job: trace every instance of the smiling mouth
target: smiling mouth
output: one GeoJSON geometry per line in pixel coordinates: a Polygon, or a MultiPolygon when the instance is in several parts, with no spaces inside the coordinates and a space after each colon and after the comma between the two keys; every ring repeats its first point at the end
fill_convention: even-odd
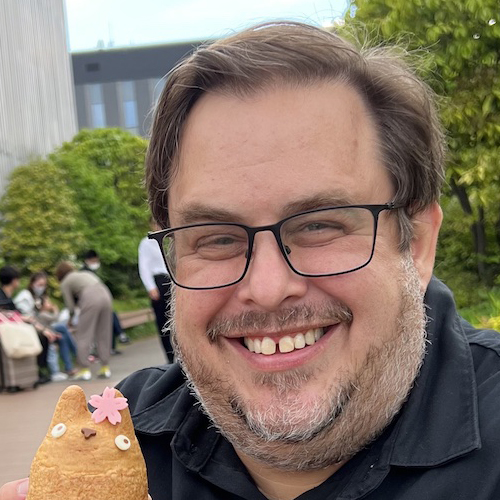
{"type": "Polygon", "coordinates": [[[268,356],[275,354],[277,352],[284,353],[288,353],[314,345],[325,333],[330,327],[324,328],[316,328],[292,335],[288,335],[275,339],[266,336],[262,337],[244,337],[242,343],[249,351],[258,354],[262,354],[268,356]]]}

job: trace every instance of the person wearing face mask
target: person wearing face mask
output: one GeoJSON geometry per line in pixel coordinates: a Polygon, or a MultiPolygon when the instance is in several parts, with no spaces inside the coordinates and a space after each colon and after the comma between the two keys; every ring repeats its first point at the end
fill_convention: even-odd
{"type": "Polygon", "coordinates": [[[58,321],[59,311],[56,305],[51,302],[47,292],[47,276],[42,270],[31,275],[28,287],[17,294],[14,299],[14,303],[19,311],[24,315],[34,318],[57,335],[55,342],[59,347],[59,353],[63,362],[65,373],[60,371],[58,356],[54,343],[49,343],[46,355],[47,364],[50,374],[51,381],[63,381],[75,373],[72,356],[76,356],[76,344],[68,328],[62,323],[58,321]]]}
{"type": "Polygon", "coordinates": [[[91,249],[83,254],[84,263],[81,270],[85,270],[95,272],[99,270],[101,266],[99,254],[95,250],[91,249]]]}
{"type": "MultiPolygon", "coordinates": [[[[113,329],[112,342],[111,355],[122,354],[116,347],[116,340],[123,344],[127,344],[131,341],[125,332],[124,332],[117,315],[115,311],[113,311],[113,329]]],[[[101,268],[100,256],[95,250],[91,249],[83,254],[84,263],[80,270],[83,271],[90,271],[95,273],[101,268]]]]}

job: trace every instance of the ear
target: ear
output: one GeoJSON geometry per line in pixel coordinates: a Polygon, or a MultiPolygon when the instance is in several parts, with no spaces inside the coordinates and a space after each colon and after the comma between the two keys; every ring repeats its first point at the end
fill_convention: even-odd
{"type": "Polygon", "coordinates": [[[411,248],[413,260],[420,277],[421,291],[425,291],[432,276],[436,252],[436,248],[438,236],[443,216],[441,208],[437,202],[433,202],[430,206],[414,215],[412,219],[414,230],[414,235],[411,244],[411,248]]]}
{"type": "Polygon", "coordinates": [[[90,417],[90,413],[88,409],[85,394],[81,387],[73,385],[66,388],[61,395],[55,409],[52,419],[51,428],[61,422],[71,421],[80,419],[83,417],[90,417]]]}

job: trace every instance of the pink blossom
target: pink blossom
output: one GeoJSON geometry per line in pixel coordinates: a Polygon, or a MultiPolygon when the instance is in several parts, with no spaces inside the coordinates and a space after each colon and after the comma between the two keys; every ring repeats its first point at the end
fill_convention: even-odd
{"type": "Polygon", "coordinates": [[[120,422],[122,418],[120,412],[117,410],[123,410],[128,406],[127,399],[123,397],[115,397],[115,389],[106,387],[103,392],[103,396],[95,395],[91,396],[89,403],[97,409],[92,414],[92,418],[95,423],[99,423],[107,418],[110,423],[114,425],[120,422]]]}

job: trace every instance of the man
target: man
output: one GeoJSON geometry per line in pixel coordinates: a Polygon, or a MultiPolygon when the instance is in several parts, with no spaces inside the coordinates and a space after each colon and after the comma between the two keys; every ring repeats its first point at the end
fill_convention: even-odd
{"type": "MultiPolygon", "coordinates": [[[[44,384],[50,382],[51,378],[49,374],[48,355],[49,345],[61,337],[61,335],[47,328],[32,316],[25,315],[22,319],[26,322],[32,324],[35,328],[42,346],[42,351],[37,357],[37,363],[39,371],[39,376],[37,384],[44,384]]],[[[3,266],[0,270],[0,310],[22,312],[17,308],[13,298],[14,294],[20,285],[21,272],[13,266],[3,266]]]]}
{"type": "Polygon", "coordinates": [[[429,88],[384,50],[360,52],[337,36],[312,27],[286,22],[257,27],[202,48],[171,73],[158,105],[147,162],[147,179],[153,216],[166,229],[151,236],[161,242],[175,288],[173,320],[175,351],[190,382],[186,385],[178,365],[141,371],[120,384],[131,405],[136,430],[147,462],[152,499],[299,499],[440,500],[450,498],[490,500],[500,497],[500,469],[496,451],[500,445],[499,389],[500,343],[497,333],[476,331],[457,315],[450,291],[431,275],[442,214],[438,202],[443,173],[443,138],[429,88]]]}
{"type": "Polygon", "coordinates": [[[17,310],[12,298],[15,292],[19,287],[21,274],[14,266],[3,266],[0,270],[0,310],[17,310]]]}
{"type": "MultiPolygon", "coordinates": [[[[170,280],[161,251],[155,242],[146,237],[141,240],[138,249],[138,267],[139,275],[148,294],[151,301],[151,305],[155,314],[156,326],[165,355],[169,363],[174,363],[174,357],[173,349],[170,338],[170,331],[168,322],[170,306],[171,291],[170,280]]],[[[152,232],[161,229],[155,221],[151,220],[150,225],[152,232]]]]}
{"type": "Polygon", "coordinates": [[[95,273],[99,270],[101,266],[99,254],[95,250],[91,249],[83,253],[83,260],[84,262],[82,268],[79,270],[84,270],[91,271],[95,273]]]}

